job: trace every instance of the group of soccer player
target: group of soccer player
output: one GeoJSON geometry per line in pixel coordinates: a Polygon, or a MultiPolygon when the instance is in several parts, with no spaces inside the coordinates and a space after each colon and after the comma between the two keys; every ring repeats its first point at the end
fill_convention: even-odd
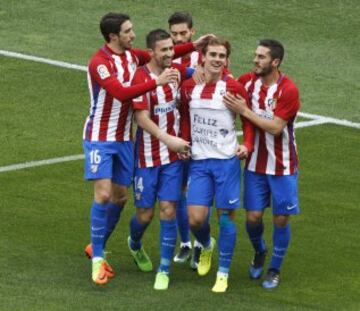
{"type": "Polygon", "coordinates": [[[142,243],[142,238],[153,217],[155,204],[159,200],[160,216],[160,260],[155,279],[154,290],[166,290],[169,285],[169,271],[171,262],[185,263],[190,259],[190,266],[202,276],[209,272],[214,249],[218,243],[219,256],[217,276],[212,292],[225,292],[228,287],[229,272],[237,237],[235,214],[240,205],[241,159],[245,159],[243,204],[246,211],[246,229],[255,252],[253,260],[249,267],[250,279],[259,279],[263,274],[267,248],[263,237],[264,225],[262,220],[265,208],[271,206],[273,213],[273,238],[271,260],[262,284],[263,288],[276,288],[280,280],[280,270],[290,239],[289,215],[299,213],[297,188],[298,164],[293,122],[300,107],[298,90],[293,82],[278,69],[285,53],[281,43],[275,40],[261,40],[255,52],[253,72],[241,75],[236,81],[228,68],[231,47],[229,42],[212,34],[205,35],[192,42],[192,37],[195,32],[191,15],[185,12],[176,12],[168,19],[170,32],[160,29],[151,30],[146,37],[147,50],[134,49],[132,45],[135,35],[130,17],[126,14],[108,13],[101,19],[100,29],[106,43],[91,59],[88,68],[88,80],[91,102],[89,115],[84,126],[83,141],[85,156],[85,178],[94,182],[94,199],[91,209],[91,242],[84,251],[92,261],[92,280],[97,284],[106,284],[116,273],[105,257],[106,242],[115,228],[128,197],[128,187],[133,185],[134,200],[136,211],[131,219],[128,240],[128,247],[140,271],[149,272],[153,270],[153,265],[142,243]],[[210,214],[214,200],[219,226],[218,242],[210,234],[210,214]],[[238,144],[235,122],[237,114],[242,119],[243,143],[238,144]],[[132,126],[133,118],[137,124],[135,144],[133,143],[132,126]],[[181,239],[179,251],[174,257],[178,231],[181,239]],[[190,230],[195,239],[191,245],[190,230]]]}

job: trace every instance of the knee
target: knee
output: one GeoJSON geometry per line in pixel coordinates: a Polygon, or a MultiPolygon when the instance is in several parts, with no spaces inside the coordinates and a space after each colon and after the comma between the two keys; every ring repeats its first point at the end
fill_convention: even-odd
{"type": "Polygon", "coordinates": [[[173,203],[169,204],[171,203],[167,204],[160,205],[160,219],[162,219],[171,220],[176,218],[176,209],[173,203]]]}
{"type": "Polygon", "coordinates": [[[95,193],[95,198],[94,198],[96,202],[101,204],[105,204],[109,202],[111,197],[110,192],[105,189],[98,189],[95,193]]]}
{"type": "Polygon", "coordinates": [[[126,203],[128,199],[128,195],[126,194],[122,194],[120,195],[112,196],[111,201],[115,204],[121,207],[123,207],[126,203]]]}
{"type": "Polygon", "coordinates": [[[260,224],[262,221],[262,214],[257,212],[248,212],[246,216],[247,223],[248,222],[249,222],[253,224],[260,224]]]}
{"type": "Polygon", "coordinates": [[[288,215],[277,215],[273,217],[273,223],[276,227],[281,228],[283,228],[287,226],[290,220],[288,215]]]}
{"type": "Polygon", "coordinates": [[[154,214],[154,213],[153,209],[148,209],[142,210],[138,209],[137,212],[136,216],[139,223],[144,224],[148,224],[152,221],[154,214]]]}
{"type": "Polygon", "coordinates": [[[196,229],[200,228],[203,224],[205,220],[204,218],[200,217],[197,215],[189,215],[189,224],[192,229],[196,229]]]}

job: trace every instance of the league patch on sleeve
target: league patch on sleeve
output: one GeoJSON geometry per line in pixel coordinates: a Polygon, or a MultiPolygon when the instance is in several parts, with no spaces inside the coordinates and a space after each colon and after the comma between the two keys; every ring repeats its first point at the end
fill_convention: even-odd
{"type": "Polygon", "coordinates": [[[110,75],[110,74],[106,66],[102,64],[97,67],[97,71],[101,79],[103,80],[111,76],[110,75]]]}

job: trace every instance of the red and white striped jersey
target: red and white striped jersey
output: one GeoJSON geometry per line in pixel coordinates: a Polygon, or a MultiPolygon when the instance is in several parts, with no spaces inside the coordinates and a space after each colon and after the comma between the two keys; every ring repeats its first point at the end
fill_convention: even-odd
{"type": "Polygon", "coordinates": [[[173,60],[173,63],[181,64],[181,65],[195,69],[197,66],[201,64],[202,59],[201,55],[202,56],[198,51],[193,51],[193,52],[189,54],[182,57],[177,58],[173,60]]]}
{"type": "MultiPolygon", "coordinates": [[[[150,55],[145,51],[134,49],[127,50],[121,54],[116,53],[110,49],[109,45],[104,45],[90,60],[88,68],[88,84],[90,95],[90,111],[84,126],[83,139],[91,141],[127,141],[132,139],[132,115],[131,99],[143,94],[148,91],[155,89],[156,85],[155,80],[150,80],[145,84],[130,86],[137,67],[146,64],[150,59],[150,55]]],[[[194,47],[192,43],[179,45],[174,48],[175,54],[178,56],[186,54],[192,51],[194,47]]]]}
{"type": "Polygon", "coordinates": [[[271,119],[276,116],[288,122],[280,135],[275,136],[261,129],[256,127],[255,136],[254,151],[249,157],[246,162],[246,168],[251,171],[262,174],[277,175],[289,175],[298,172],[298,161],[294,129],[294,123],[296,115],[300,108],[299,92],[295,84],[282,73],[276,84],[269,86],[264,85],[259,77],[253,73],[247,73],[239,77],[238,81],[244,85],[248,93],[251,102],[252,110],[261,117],[271,119]]]}
{"type": "Polygon", "coordinates": [[[132,118],[131,103],[129,100],[145,91],[150,90],[156,87],[155,81],[150,81],[146,88],[134,89],[125,88],[129,86],[138,65],[146,63],[149,59],[148,53],[136,49],[128,50],[121,54],[114,53],[106,44],[91,58],[88,68],[88,83],[91,99],[89,116],[87,118],[84,128],[83,139],[91,141],[126,141],[131,140],[131,128],[132,118]]]}
{"type": "MultiPolygon", "coordinates": [[[[236,132],[235,121],[236,115],[225,106],[223,102],[224,95],[228,92],[240,95],[246,99],[249,99],[243,86],[228,76],[224,76],[223,78],[215,83],[201,84],[196,84],[194,80],[190,79],[184,82],[181,88],[181,104],[180,108],[181,114],[181,136],[186,140],[192,140],[191,154],[192,159],[197,160],[213,158],[220,159],[229,159],[235,156],[236,150],[238,145],[236,132]]],[[[253,147],[254,129],[252,124],[242,117],[244,136],[244,144],[251,153],[253,147]]]]}
{"type": "MultiPolygon", "coordinates": [[[[154,90],[143,95],[137,98],[133,99],[133,110],[148,110],[152,121],[163,131],[174,136],[178,136],[179,132],[179,113],[177,107],[177,101],[179,85],[185,78],[186,72],[186,68],[177,64],[172,64],[172,68],[177,68],[180,72],[180,81],[176,84],[167,84],[163,86],[159,86],[154,90]]],[[[177,154],[169,149],[166,145],[150,134],[138,126],[136,137],[136,159],[138,167],[153,167],[167,164],[178,160],[177,154]]],[[[150,72],[147,66],[142,66],[136,71],[132,85],[145,82],[156,77],[154,73],[150,72]]]]}

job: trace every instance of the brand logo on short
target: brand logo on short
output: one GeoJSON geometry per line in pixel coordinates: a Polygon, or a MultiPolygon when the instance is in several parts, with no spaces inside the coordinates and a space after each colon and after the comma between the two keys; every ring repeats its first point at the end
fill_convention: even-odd
{"type": "Polygon", "coordinates": [[[233,204],[237,202],[238,201],[239,201],[238,197],[237,199],[229,200],[229,204],[233,204]]]}
{"type": "Polygon", "coordinates": [[[291,210],[297,207],[297,204],[295,204],[291,206],[287,206],[286,208],[287,210],[291,210]]]}
{"type": "Polygon", "coordinates": [[[98,170],[98,165],[91,165],[91,171],[92,173],[96,173],[98,170]]]}

